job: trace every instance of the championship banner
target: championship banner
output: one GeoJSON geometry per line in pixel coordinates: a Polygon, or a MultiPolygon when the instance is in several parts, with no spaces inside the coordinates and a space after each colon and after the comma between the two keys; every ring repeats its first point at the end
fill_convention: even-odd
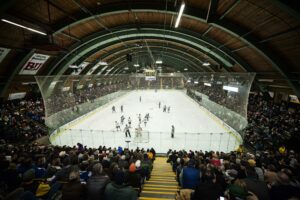
{"type": "Polygon", "coordinates": [[[148,81],[152,81],[156,80],[156,71],[155,70],[147,69],[145,71],[145,80],[148,81]]]}
{"type": "Polygon", "coordinates": [[[11,50],[9,49],[0,47],[0,64],[9,52],[11,50]]]}
{"type": "Polygon", "coordinates": [[[71,74],[74,75],[79,75],[85,68],[86,67],[91,63],[87,62],[83,62],[78,66],[77,70],[73,70],[75,71],[71,74]]]}
{"type": "Polygon", "coordinates": [[[35,53],[26,63],[23,67],[19,73],[21,75],[36,75],[38,71],[48,59],[51,56],[41,54],[37,54],[35,53]]]}

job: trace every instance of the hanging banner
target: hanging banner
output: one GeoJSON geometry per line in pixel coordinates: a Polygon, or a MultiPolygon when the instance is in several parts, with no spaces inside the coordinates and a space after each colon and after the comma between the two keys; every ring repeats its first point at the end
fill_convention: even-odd
{"type": "Polygon", "coordinates": [[[36,75],[38,71],[48,59],[51,56],[41,54],[37,54],[35,53],[26,63],[23,67],[19,73],[21,75],[36,75]]]}
{"type": "Polygon", "coordinates": [[[11,50],[9,49],[0,47],[0,64],[9,52],[11,50]]]}
{"type": "Polygon", "coordinates": [[[87,62],[82,62],[78,67],[75,71],[74,69],[74,72],[71,74],[74,75],[79,75],[85,68],[86,67],[91,63],[87,62]]]}

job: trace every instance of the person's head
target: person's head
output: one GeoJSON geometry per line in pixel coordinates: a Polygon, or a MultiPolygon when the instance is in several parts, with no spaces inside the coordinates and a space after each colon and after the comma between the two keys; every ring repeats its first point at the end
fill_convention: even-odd
{"type": "Polygon", "coordinates": [[[92,171],[92,175],[101,175],[103,171],[103,168],[101,164],[99,163],[97,163],[93,165],[92,171]]]}
{"type": "Polygon", "coordinates": [[[117,185],[121,185],[125,183],[125,172],[121,170],[117,170],[119,171],[116,171],[114,178],[114,181],[117,185]]]}
{"type": "Polygon", "coordinates": [[[72,166],[69,174],[69,180],[72,181],[79,181],[80,179],[80,175],[79,168],[76,166],[72,166]]]}
{"type": "Polygon", "coordinates": [[[206,170],[205,173],[204,173],[202,178],[203,182],[208,183],[215,183],[216,181],[216,176],[214,172],[210,170],[206,170]]]}

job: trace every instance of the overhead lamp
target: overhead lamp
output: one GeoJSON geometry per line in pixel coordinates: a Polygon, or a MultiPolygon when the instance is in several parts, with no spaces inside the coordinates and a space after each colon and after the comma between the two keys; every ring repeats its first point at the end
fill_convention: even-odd
{"type": "Polygon", "coordinates": [[[104,61],[100,61],[99,64],[101,65],[105,65],[103,66],[108,65],[108,63],[104,61]]]}
{"type": "Polygon", "coordinates": [[[1,21],[14,25],[30,31],[43,35],[48,35],[46,33],[33,29],[17,23],[4,19],[1,19],[1,21]]]}
{"type": "Polygon", "coordinates": [[[194,84],[198,84],[199,82],[198,81],[194,81],[194,84]]]}
{"type": "Polygon", "coordinates": [[[156,64],[162,64],[162,60],[158,60],[157,59],[156,64]]]}
{"type": "Polygon", "coordinates": [[[130,68],[126,67],[125,66],[124,70],[128,70],[130,68]]]}
{"type": "Polygon", "coordinates": [[[141,65],[138,64],[134,64],[134,67],[139,67],[141,65]]]}
{"type": "Polygon", "coordinates": [[[238,88],[237,87],[227,86],[223,86],[224,91],[225,90],[234,92],[238,92],[238,88]]]}
{"type": "Polygon", "coordinates": [[[206,61],[201,65],[206,66],[210,66],[210,63],[207,61],[206,61]]]}
{"type": "Polygon", "coordinates": [[[207,86],[211,87],[211,83],[204,83],[205,86],[207,86]]]}
{"type": "Polygon", "coordinates": [[[184,71],[187,71],[189,69],[185,68],[184,67],[184,71]]]}
{"type": "Polygon", "coordinates": [[[181,5],[179,13],[177,19],[176,18],[175,28],[178,28],[182,15],[185,7],[185,3],[183,2],[181,5]]]}
{"type": "Polygon", "coordinates": [[[69,65],[69,68],[73,69],[77,69],[79,67],[76,65],[69,65]]]}

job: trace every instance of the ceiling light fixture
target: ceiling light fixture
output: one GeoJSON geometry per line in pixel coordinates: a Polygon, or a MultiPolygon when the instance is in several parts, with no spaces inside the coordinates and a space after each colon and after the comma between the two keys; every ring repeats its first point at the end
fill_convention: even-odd
{"type": "Polygon", "coordinates": [[[205,61],[205,63],[204,61],[202,65],[205,66],[210,66],[210,63],[207,61],[205,61]]]}
{"type": "Polygon", "coordinates": [[[11,21],[5,19],[1,19],[1,21],[14,25],[30,31],[43,35],[48,35],[46,33],[33,29],[22,25],[11,21]]]}
{"type": "Polygon", "coordinates": [[[104,61],[100,61],[99,64],[101,65],[105,65],[103,66],[108,65],[108,63],[104,61]]]}
{"type": "Polygon", "coordinates": [[[237,87],[227,86],[223,86],[223,89],[228,91],[237,92],[238,92],[239,89],[237,87]]]}
{"type": "Polygon", "coordinates": [[[175,28],[178,28],[182,15],[185,7],[185,3],[183,2],[181,5],[179,13],[177,19],[176,18],[175,28]]]}
{"type": "Polygon", "coordinates": [[[134,64],[134,67],[139,67],[141,65],[138,64],[134,64]]]}
{"type": "Polygon", "coordinates": [[[162,60],[158,60],[157,59],[156,64],[162,64],[162,60]]]}

